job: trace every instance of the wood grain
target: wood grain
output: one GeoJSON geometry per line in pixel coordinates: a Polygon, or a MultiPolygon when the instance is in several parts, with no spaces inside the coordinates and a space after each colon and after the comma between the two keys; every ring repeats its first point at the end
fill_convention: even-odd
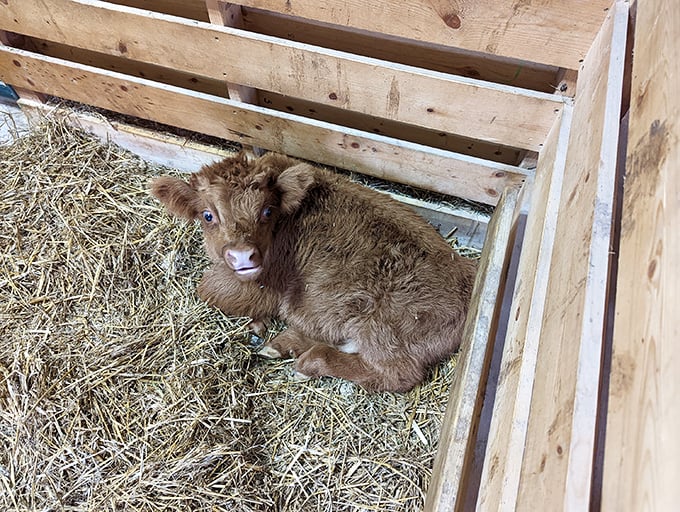
{"type": "Polygon", "coordinates": [[[235,141],[257,146],[322,163],[489,204],[495,204],[506,186],[521,183],[526,172],[519,168],[478,159],[288,114],[204,94],[7,47],[0,47],[0,79],[9,83],[107,109],[235,141]]]}
{"type": "Polygon", "coordinates": [[[424,509],[428,512],[439,512],[461,510],[463,506],[466,468],[470,461],[476,437],[478,414],[481,409],[484,391],[484,384],[496,329],[500,305],[498,297],[502,296],[504,280],[507,271],[517,218],[519,189],[513,188],[505,191],[489,224],[487,234],[473,291],[468,317],[466,321],[462,344],[445,416],[424,509]]]}
{"type": "Polygon", "coordinates": [[[551,132],[539,157],[515,285],[496,392],[476,510],[514,510],[516,502],[527,431],[529,410],[534,383],[536,360],[555,235],[570,128],[572,107],[568,105],[563,112],[563,116],[551,132]]]}
{"type": "Polygon", "coordinates": [[[680,372],[680,323],[679,319],[680,289],[677,266],[680,256],[680,110],[678,83],[680,76],[680,12],[674,2],[663,0],[638,1],[635,37],[627,162],[624,189],[611,375],[610,381],[603,481],[602,510],[633,511],[654,511],[677,510],[680,502],[680,372]]]}
{"type": "Polygon", "coordinates": [[[611,0],[545,0],[538,2],[511,0],[459,0],[454,2],[443,0],[404,0],[400,1],[370,0],[349,0],[341,2],[319,2],[315,0],[241,0],[242,5],[364,30],[443,45],[573,69],[578,69],[579,61],[584,58],[611,4],[611,0]]]}
{"type": "Polygon", "coordinates": [[[614,192],[628,7],[626,2],[617,2],[607,18],[584,62],[580,72],[568,149],[551,265],[536,364],[535,382],[531,402],[526,443],[516,507],[525,510],[540,504],[545,510],[587,510],[589,506],[601,357],[605,322],[614,192]]]}
{"type": "Polygon", "coordinates": [[[73,46],[153,64],[197,75],[304,99],[345,109],[498,144],[538,151],[561,107],[562,101],[553,95],[485,82],[350,54],[247,32],[91,0],[50,0],[48,6],[41,0],[6,0],[7,5],[0,8],[0,28],[73,46]]]}

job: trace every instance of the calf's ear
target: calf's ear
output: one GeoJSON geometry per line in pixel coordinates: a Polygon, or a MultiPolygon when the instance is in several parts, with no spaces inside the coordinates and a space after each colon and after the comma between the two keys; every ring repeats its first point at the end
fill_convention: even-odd
{"type": "Polygon", "coordinates": [[[310,165],[305,163],[301,163],[283,171],[276,180],[276,186],[281,193],[281,203],[280,207],[282,212],[288,214],[296,210],[305,197],[308,190],[314,181],[314,168],[310,165]]]}
{"type": "Polygon", "coordinates": [[[151,193],[165,205],[169,212],[176,216],[189,220],[192,220],[200,214],[201,206],[200,199],[198,195],[187,183],[180,179],[171,177],[161,177],[152,181],[150,187],[151,193]]]}

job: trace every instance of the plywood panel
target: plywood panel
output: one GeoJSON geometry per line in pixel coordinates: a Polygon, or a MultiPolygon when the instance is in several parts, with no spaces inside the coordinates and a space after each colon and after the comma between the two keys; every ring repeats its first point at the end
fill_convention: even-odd
{"type": "Polygon", "coordinates": [[[545,510],[588,510],[590,496],[601,354],[604,333],[615,179],[628,7],[626,2],[617,2],[590,50],[580,72],[568,149],[546,299],[537,357],[534,389],[532,395],[525,450],[516,507],[523,510],[535,508],[538,503],[545,510]]]}
{"type": "Polygon", "coordinates": [[[680,252],[680,97],[677,92],[680,73],[680,12],[676,3],[669,0],[649,0],[638,3],[636,24],[627,162],[624,190],[611,375],[610,382],[603,481],[602,510],[633,511],[677,511],[680,501],[680,371],[680,280],[678,272],[680,252]]]}
{"type": "Polygon", "coordinates": [[[90,0],[51,0],[47,6],[42,0],[6,0],[7,5],[0,8],[0,28],[61,43],[128,58],[245,86],[261,89],[389,119],[495,143],[538,151],[561,107],[561,99],[546,93],[532,92],[325,49],[251,33],[90,0]]]}
{"type": "Polygon", "coordinates": [[[507,189],[502,197],[489,225],[463,336],[463,341],[444,420],[425,505],[425,512],[462,510],[463,504],[466,466],[470,463],[475,440],[478,414],[481,409],[484,391],[484,385],[497,325],[501,297],[517,219],[519,189],[507,189]]]}
{"type": "Polygon", "coordinates": [[[0,79],[9,83],[131,115],[289,154],[295,156],[447,194],[495,204],[505,186],[520,183],[524,175],[521,169],[354,130],[199,93],[15,49],[0,47],[0,79]]]}
{"type": "Polygon", "coordinates": [[[349,0],[341,2],[320,2],[316,0],[241,0],[241,5],[284,13],[334,24],[444,45],[574,69],[578,68],[579,60],[584,58],[611,4],[611,0],[544,0],[540,2],[517,0],[460,0],[455,2],[440,0],[431,1],[417,0],[349,0]]]}

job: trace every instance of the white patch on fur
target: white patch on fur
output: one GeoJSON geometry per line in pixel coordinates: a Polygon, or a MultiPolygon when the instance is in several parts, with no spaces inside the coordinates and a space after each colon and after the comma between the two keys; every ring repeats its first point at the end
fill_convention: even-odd
{"type": "Polygon", "coordinates": [[[351,354],[355,354],[359,352],[359,345],[357,341],[352,339],[348,339],[342,344],[337,347],[338,350],[344,353],[351,354]]]}

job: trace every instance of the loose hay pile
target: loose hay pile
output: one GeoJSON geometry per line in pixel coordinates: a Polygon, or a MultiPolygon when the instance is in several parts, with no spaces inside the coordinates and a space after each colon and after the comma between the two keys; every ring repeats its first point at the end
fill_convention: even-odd
{"type": "Polygon", "coordinates": [[[0,152],[0,510],[192,510],[265,511],[420,510],[429,478],[454,362],[441,365],[426,383],[407,395],[369,395],[352,384],[332,378],[298,383],[290,379],[290,363],[265,361],[254,356],[247,342],[246,319],[229,319],[198,301],[195,286],[206,265],[198,227],[171,219],[146,192],[148,178],[168,171],[155,169],[112,145],[104,145],[53,120],[0,152]]]}

